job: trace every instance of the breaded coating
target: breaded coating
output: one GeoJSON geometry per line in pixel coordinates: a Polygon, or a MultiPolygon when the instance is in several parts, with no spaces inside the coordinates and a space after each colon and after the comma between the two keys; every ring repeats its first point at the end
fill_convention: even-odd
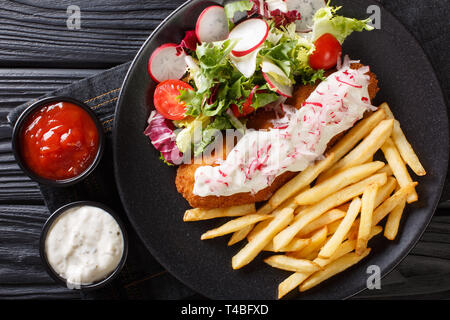
{"type": "MultiPolygon", "coordinates": [[[[193,188],[195,181],[195,172],[198,167],[204,165],[211,165],[211,159],[204,164],[184,164],[178,167],[175,183],[178,191],[189,203],[193,208],[216,208],[233,206],[264,201],[269,199],[275,191],[295,176],[298,172],[286,172],[277,177],[269,187],[261,190],[255,194],[248,193],[240,193],[229,196],[211,196],[201,197],[193,194],[193,188]]],[[[275,112],[260,109],[249,117],[247,123],[247,128],[260,129],[269,129],[272,125],[272,120],[276,118],[275,112]]],[[[319,83],[318,81],[315,85],[301,85],[295,90],[294,96],[286,102],[292,105],[299,109],[303,103],[315,89],[319,83]]],[[[373,100],[379,90],[378,85],[378,81],[374,73],[368,72],[370,79],[370,83],[368,88],[370,99],[373,100]]],[[[328,145],[328,149],[332,147],[345,133],[341,133],[332,139],[328,145]]],[[[351,69],[358,69],[364,65],[355,63],[351,65],[351,69]]],[[[336,70],[328,71],[325,75],[327,76],[336,70]]]]}

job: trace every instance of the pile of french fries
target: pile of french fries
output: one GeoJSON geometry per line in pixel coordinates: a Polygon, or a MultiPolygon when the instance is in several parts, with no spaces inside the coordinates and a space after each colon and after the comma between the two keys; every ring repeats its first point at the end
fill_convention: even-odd
{"type": "Polygon", "coordinates": [[[372,113],[361,120],[336,144],[328,151],[324,159],[316,162],[300,173],[279,189],[273,195],[264,205],[256,210],[255,203],[227,208],[207,209],[196,208],[185,211],[184,221],[194,221],[225,217],[238,217],[214,229],[207,231],[201,236],[202,240],[233,234],[228,243],[229,247],[247,238],[247,243],[232,259],[232,269],[239,269],[248,264],[263,250],[276,253],[264,260],[269,266],[294,272],[278,285],[278,299],[298,287],[302,293],[364,259],[370,252],[368,245],[369,240],[384,230],[379,224],[385,217],[384,236],[390,240],[394,240],[398,232],[400,221],[406,204],[419,200],[415,188],[418,183],[412,180],[406,165],[418,176],[422,176],[426,173],[416,154],[407,140],[398,122],[394,117],[387,103],[382,103],[376,112],[372,113]],[[373,161],[373,157],[380,148],[386,161],[373,161]]]}

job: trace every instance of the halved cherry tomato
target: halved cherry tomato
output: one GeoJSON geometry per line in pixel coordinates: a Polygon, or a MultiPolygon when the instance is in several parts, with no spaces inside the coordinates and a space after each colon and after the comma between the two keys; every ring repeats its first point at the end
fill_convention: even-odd
{"type": "Polygon", "coordinates": [[[342,48],[339,42],[332,34],[326,33],[319,37],[314,43],[315,47],[315,51],[310,55],[309,59],[309,63],[312,69],[322,69],[327,70],[333,67],[337,64],[337,61],[342,52],[342,48]]]}
{"type": "Polygon", "coordinates": [[[193,88],[188,84],[180,80],[167,80],[158,84],[155,90],[154,95],[154,105],[157,111],[163,116],[168,119],[173,120],[180,120],[186,117],[185,113],[186,111],[186,107],[185,102],[179,101],[178,97],[182,90],[193,90],[193,88]]]}

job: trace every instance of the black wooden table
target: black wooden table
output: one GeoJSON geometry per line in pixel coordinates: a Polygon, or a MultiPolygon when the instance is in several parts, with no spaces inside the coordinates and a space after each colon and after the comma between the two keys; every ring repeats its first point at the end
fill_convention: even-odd
{"type": "MultiPolygon", "coordinates": [[[[47,298],[80,299],[79,295],[54,283],[49,277],[41,264],[38,251],[38,240],[41,228],[49,214],[44,204],[38,186],[24,175],[15,162],[12,154],[10,139],[11,131],[4,116],[16,106],[78,80],[94,75],[106,69],[131,60],[141,45],[154,28],[173,10],[181,4],[184,0],[79,0],[76,4],[81,10],[81,29],[70,30],[67,26],[68,6],[75,4],[70,0],[20,0],[14,1],[0,0],[0,298],[47,298]]],[[[383,280],[381,290],[367,290],[354,297],[360,299],[371,299],[375,298],[392,299],[409,298],[422,299],[427,298],[450,299],[450,205],[443,201],[423,237],[407,258],[383,280]]],[[[407,27],[423,46],[436,70],[446,97],[450,99],[450,25],[448,21],[450,14],[450,4],[448,0],[384,0],[380,2],[389,10],[407,27]]],[[[450,199],[450,188],[445,188],[443,200],[450,199]]]]}

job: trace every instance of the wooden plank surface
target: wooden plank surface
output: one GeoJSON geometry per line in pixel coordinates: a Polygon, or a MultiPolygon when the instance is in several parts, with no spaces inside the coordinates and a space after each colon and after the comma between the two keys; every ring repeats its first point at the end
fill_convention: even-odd
{"type": "Polygon", "coordinates": [[[83,68],[107,68],[131,60],[143,42],[157,25],[171,12],[185,1],[181,0],[162,1],[158,0],[134,1],[119,0],[105,1],[70,1],[38,0],[16,1],[0,0],[0,67],[18,66],[37,67],[66,67],[79,68],[82,61],[83,68]],[[81,13],[81,22],[79,30],[69,30],[66,23],[69,16],[67,9],[69,5],[78,5],[81,13]]]}
{"type": "MultiPolygon", "coordinates": [[[[37,185],[24,175],[14,161],[11,150],[10,133],[5,117],[11,108],[78,80],[91,76],[105,69],[130,60],[151,31],[174,9],[181,4],[182,0],[170,1],[153,0],[139,1],[113,0],[108,1],[94,0],[77,2],[81,9],[82,19],[80,30],[68,30],[66,26],[67,8],[73,1],[30,0],[12,1],[0,0],[0,299],[30,298],[77,299],[79,295],[57,285],[49,278],[40,262],[38,252],[38,239],[42,225],[49,214],[44,204],[37,185]]],[[[450,221],[449,208],[442,204],[421,240],[408,257],[389,275],[382,282],[382,289],[362,292],[355,299],[450,298],[450,221]]],[[[393,0],[383,2],[413,33],[424,45],[425,50],[437,70],[445,91],[449,95],[450,71],[449,55],[436,54],[448,47],[449,41],[444,39],[446,32],[433,37],[433,22],[442,19],[448,19],[448,9],[439,7],[440,0],[429,1],[426,6],[419,1],[393,0]]]]}

